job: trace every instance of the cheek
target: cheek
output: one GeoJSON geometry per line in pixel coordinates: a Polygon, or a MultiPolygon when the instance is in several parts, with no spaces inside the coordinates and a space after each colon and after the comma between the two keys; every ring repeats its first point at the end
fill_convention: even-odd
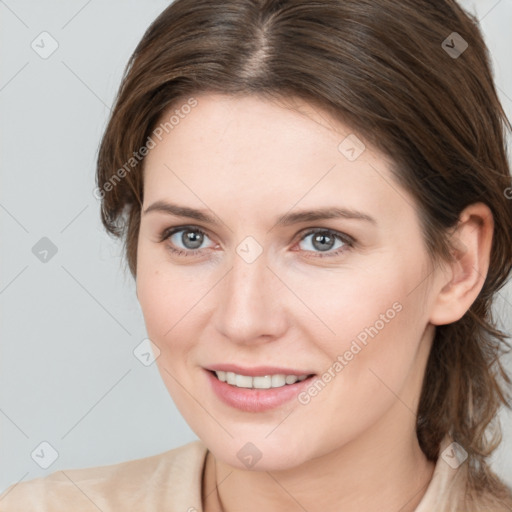
{"type": "Polygon", "coordinates": [[[399,262],[392,262],[390,258],[381,257],[381,261],[368,262],[365,267],[349,267],[330,272],[318,271],[311,271],[311,275],[301,275],[293,281],[292,275],[287,276],[287,281],[299,297],[303,297],[310,313],[301,316],[309,319],[312,339],[321,339],[326,351],[332,353],[349,348],[350,342],[356,338],[363,342],[377,331],[381,333],[400,323],[399,317],[413,297],[408,295],[415,282],[416,270],[404,268],[399,262]],[[313,328],[316,329],[316,336],[313,335],[313,328]]]}
{"type": "Polygon", "coordinates": [[[361,300],[356,305],[346,303],[347,310],[352,310],[354,316],[344,324],[338,321],[339,330],[342,335],[336,349],[331,351],[331,360],[335,360],[338,355],[342,355],[342,368],[339,374],[338,391],[349,400],[357,410],[358,403],[374,404],[375,412],[393,401],[394,393],[400,393],[406,387],[406,382],[413,383],[417,377],[412,376],[419,368],[419,350],[427,323],[425,312],[427,308],[428,298],[423,287],[418,286],[418,269],[403,268],[382,281],[376,280],[373,286],[359,288],[361,300]]]}
{"type": "Polygon", "coordinates": [[[149,337],[166,346],[173,337],[174,332],[186,325],[187,315],[193,314],[192,306],[197,300],[193,287],[176,277],[172,279],[167,275],[157,270],[143,272],[138,279],[138,296],[149,337]]]}
{"type": "Polygon", "coordinates": [[[208,266],[198,267],[173,264],[167,260],[163,251],[142,248],[138,261],[137,282],[137,296],[141,307],[148,336],[160,349],[163,357],[158,358],[157,362],[176,366],[181,359],[174,356],[182,351],[181,361],[187,358],[185,352],[194,349],[195,344],[190,341],[197,339],[197,332],[207,315],[204,309],[208,303],[208,291],[212,289],[218,277],[208,266]]]}
{"type": "Polygon", "coordinates": [[[373,397],[380,396],[383,388],[375,374],[379,376],[393,388],[399,388],[407,372],[413,365],[426,323],[427,297],[424,286],[419,285],[428,273],[426,262],[421,254],[413,255],[409,253],[408,257],[402,257],[381,255],[364,269],[360,268],[346,269],[342,272],[332,272],[325,278],[305,279],[297,283],[297,294],[307,298],[307,304],[316,316],[308,315],[310,323],[303,322],[303,328],[308,331],[308,335],[327,357],[325,369],[337,376],[343,374],[342,378],[334,379],[342,389],[360,398],[364,396],[373,401],[373,397]],[[311,283],[315,283],[315,289],[311,289],[311,283]]]}
{"type": "Polygon", "coordinates": [[[184,417],[192,420],[196,414],[201,413],[194,408],[194,402],[190,400],[190,396],[185,390],[194,390],[194,376],[187,371],[190,352],[194,349],[194,343],[190,343],[195,337],[194,322],[197,317],[197,311],[194,307],[198,302],[202,295],[197,288],[197,282],[191,282],[180,276],[179,271],[165,272],[165,263],[153,267],[141,265],[141,271],[137,278],[138,299],[141,307],[148,336],[159,348],[161,354],[155,361],[163,382],[176,405],[184,417]]]}

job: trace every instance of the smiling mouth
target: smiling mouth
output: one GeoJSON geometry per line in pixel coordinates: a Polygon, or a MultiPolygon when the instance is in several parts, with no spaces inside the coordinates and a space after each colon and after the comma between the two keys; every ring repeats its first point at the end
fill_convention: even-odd
{"type": "Polygon", "coordinates": [[[224,371],[217,371],[209,370],[219,381],[224,382],[234,387],[238,388],[255,389],[259,390],[279,388],[292,385],[314,376],[314,374],[292,375],[278,374],[259,376],[250,376],[224,371]]]}

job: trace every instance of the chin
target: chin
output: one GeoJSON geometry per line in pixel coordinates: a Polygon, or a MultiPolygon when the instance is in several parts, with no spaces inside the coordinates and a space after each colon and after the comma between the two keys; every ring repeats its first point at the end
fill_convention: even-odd
{"type": "Polygon", "coordinates": [[[203,441],[214,455],[216,459],[230,466],[241,470],[258,471],[279,471],[286,470],[300,465],[316,456],[310,443],[302,441],[295,445],[288,436],[287,441],[280,437],[273,439],[266,439],[260,434],[256,436],[239,436],[221,441],[205,439],[203,441]]]}

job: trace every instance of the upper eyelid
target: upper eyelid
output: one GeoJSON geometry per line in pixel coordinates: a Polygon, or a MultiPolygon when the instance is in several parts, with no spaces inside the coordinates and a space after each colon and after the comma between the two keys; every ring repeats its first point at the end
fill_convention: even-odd
{"type": "Polygon", "coordinates": [[[209,235],[208,230],[202,228],[198,226],[190,225],[186,225],[184,226],[177,226],[165,229],[161,233],[161,239],[164,240],[177,233],[181,231],[197,231],[206,235],[211,239],[212,237],[209,235]]]}
{"type": "Polygon", "coordinates": [[[300,239],[301,241],[305,237],[317,232],[326,232],[331,233],[336,236],[340,238],[343,242],[348,243],[355,243],[355,239],[351,236],[346,233],[334,229],[328,228],[322,228],[306,228],[299,233],[300,239]]]}

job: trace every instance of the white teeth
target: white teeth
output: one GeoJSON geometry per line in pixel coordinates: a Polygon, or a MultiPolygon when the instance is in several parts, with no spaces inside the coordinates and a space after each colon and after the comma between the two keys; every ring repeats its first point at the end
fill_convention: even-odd
{"type": "Polygon", "coordinates": [[[285,375],[280,374],[276,374],[271,376],[271,381],[272,387],[281,387],[285,385],[285,375]]]}
{"type": "Polygon", "coordinates": [[[214,371],[220,381],[239,387],[244,388],[265,389],[283,387],[281,386],[293,384],[298,381],[302,381],[308,377],[308,375],[301,375],[303,376],[278,374],[253,377],[232,373],[234,372],[214,371]]]}
{"type": "Polygon", "coordinates": [[[237,374],[235,376],[235,384],[237,387],[241,387],[248,388],[252,387],[252,377],[249,376],[245,376],[237,374]]]}
{"type": "Polygon", "coordinates": [[[293,375],[287,375],[285,379],[286,384],[292,384],[296,382],[298,378],[297,376],[293,375]]]}
{"type": "Polygon", "coordinates": [[[259,389],[267,389],[272,387],[272,378],[269,374],[265,376],[261,376],[253,377],[252,380],[252,387],[259,389]]]}

